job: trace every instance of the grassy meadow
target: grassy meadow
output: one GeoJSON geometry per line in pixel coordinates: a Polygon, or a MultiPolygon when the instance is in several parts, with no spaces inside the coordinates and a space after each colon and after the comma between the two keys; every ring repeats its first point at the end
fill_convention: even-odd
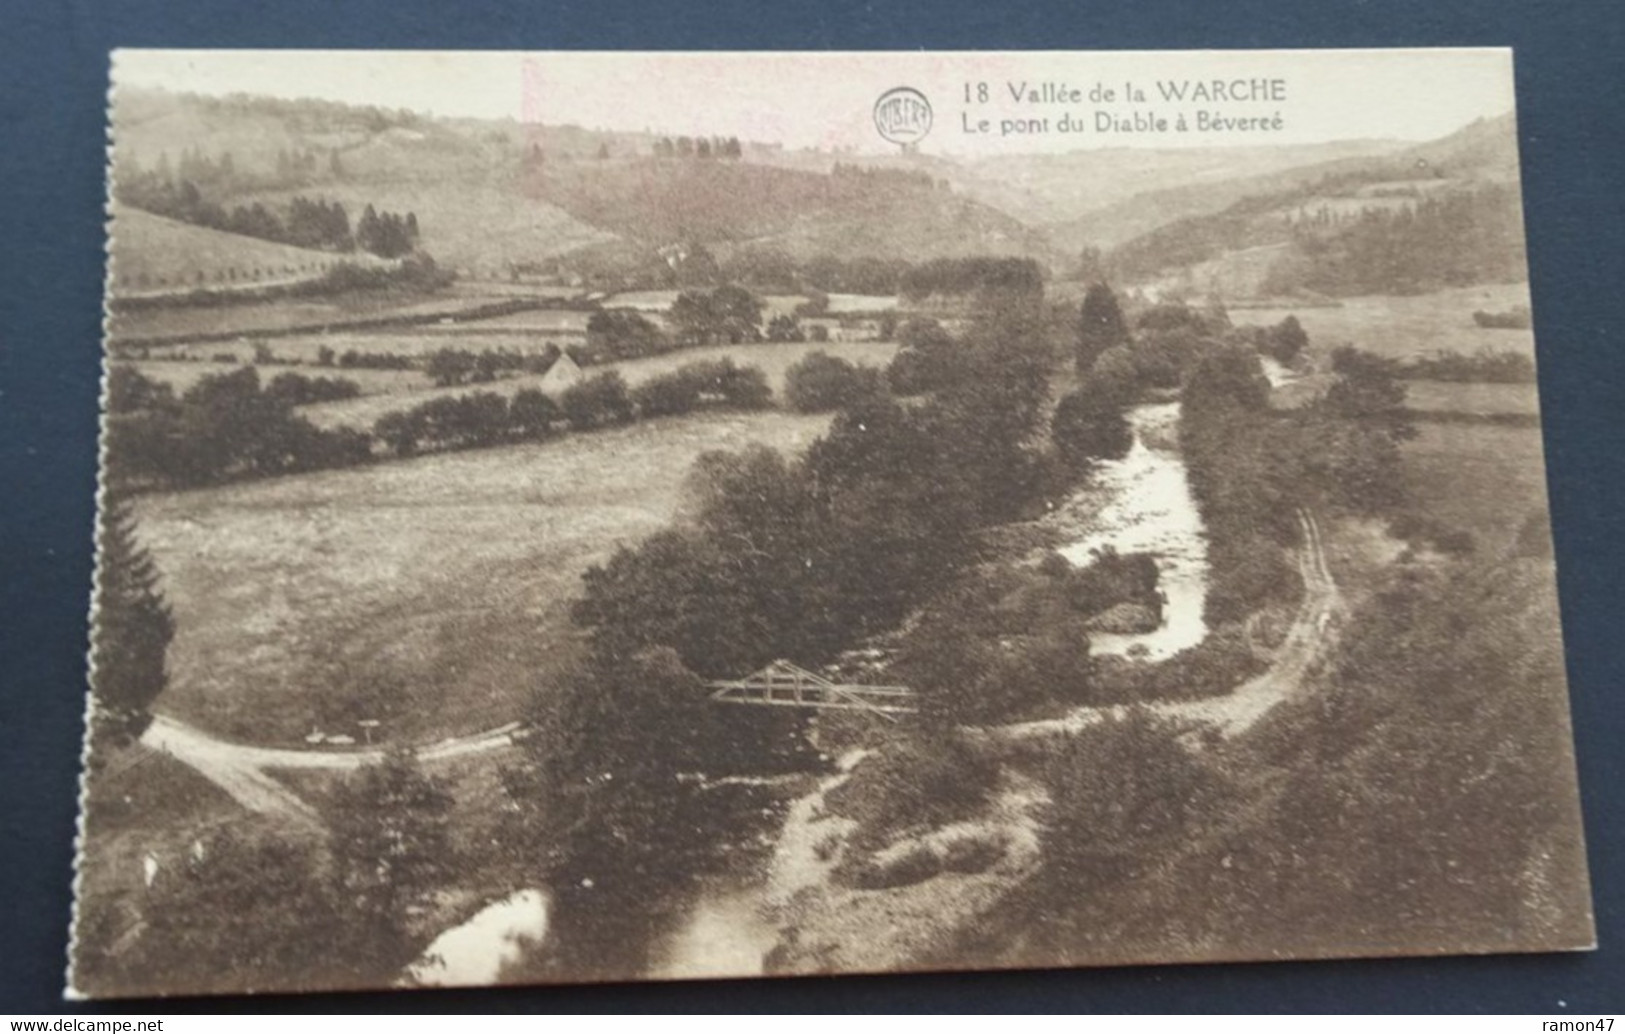
{"type": "MultiPolygon", "coordinates": [[[[422,244],[441,264],[466,274],[498,275],[509,260],[532,261],[614,239],[611,234],[584,223],[539,197],[531,185],[491,168],[484,176],[446,181],[425,174],[386,181],[323,184],[322,197],[340,201],[353,218],[369,203],[381,210],[416,213],[422,228],[422,244]]],[[[260,201],[278,209],[286,205],[298,191],[283,191],[247,196],[244,201],[260,201]]]]}
{"type": "Polygon", "coordinates": [[[1473,424],[1425,423],[1420,424],[1418,437],[1403,447],[1405,484],[1420,510],[1453,526],[1471,530],[1483,549],[1498,551],[1508,546],[1529,514],[1548,505],[1542,440],[1539,428],[1473,424]]]}
{"type": "Polygon", "coordinates": [[[387,263],[368,254],[345,256],[253,238],[176,221],[123,205],[113,206],[110,260],[115,294],[185,291],[197,287],[219,288],[312,279],[340,260],[365,265],[382,265],[387,263]],[[235,279],[228,278],[227,271],[236,271],[235,279]]]}
{"type": "Polygon", "coordinates": [[[760,443],[798,452],[823,431],[829,418],[770,411],[753,414],[702,414],[529,445],[427,456],[407,461],[141,498],[138,509],[139,535],[156,561],[178,630],[170,651],[165,711],[222,735],[256,742],[291,743],[310,731],[328,700],[375,699],[390,717],[380,732],[387,738],[439,737],[498,725],[518,717],[526,695],[567,667],[579,649],[567,618],[584,569],[667,525],[678,510],[691,461],[703,452],[760,443]]]}
{"type": "Polygon", "coordinates": [[[1482,285],[1411,296],[1373,296],[1344,298],[1339,305],[1324,307],[1236,308],[1229,315],[1237,325],[1270,325],[1294,314],[1308,333],[1313,347],[1322,352],[1346,344],[1401,360],[1446,350],[1471,354],[1483,348],[1535,355],[1533,331],[1478,328],[1471,315],[1476,310],[1501,312],[1529,304],[1528,283],[1482,285]]]}
{"type": "Polygon", "coordinates": [[[314,298],[232,303],[220,306],[171,306],[113,313],[111,320],[111,340],[116,344],[122,340],[202,334],[251,336],[256,333],[280,333],[342,321],[390,317],[440,317],[452,319],[466,312],[492,304],[492,296],[452,289],[428,295],[413,292],[355,291],[314,298]]]}
{"type": "Polygon", "coordinates": [[[1476,415],[1511,414],[1533,416],[1539,413],[1539,395],[1535,384],[1464,382],[1447,382],[1424,380],[1408,380],[1404,382],[1407,391],[1407,406],[1421,413],[1460,413],[1476,415]]]}
{"type": "MultiPolygon", "coordinates": [[[[355,382],[363,396],[407,394],[431,386],[432,382],[420,370],[340,369],[305,365],[297,366],[267,365],[258,368],[262,386],[282,372],[293,372],[302,376],[336,378],[355,382]]],[[[217,354],[230,355],[237,361],[230,363],[213,361],[215,350],[208,350],[209,358],[191,361],[144,360],[113,360],[110,365],[130,367],[153,381],[170,385],[179,395],[206,377],[231,373],[250,356],[237,354],[245,350],[222,346],[217,354]]]]}

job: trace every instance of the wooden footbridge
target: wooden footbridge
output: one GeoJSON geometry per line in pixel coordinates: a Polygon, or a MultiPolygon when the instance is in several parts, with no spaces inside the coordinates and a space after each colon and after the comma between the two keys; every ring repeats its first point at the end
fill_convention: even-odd
{"type": "Polygon", "coordinates": [[[713,701],[729,704],[790,707],[827,710],[865,711],[895,721],[897,715],[915,713],[916,694],[910,687],[838,683],[801,668],[785,660],[777,660],[752,675],[736,680],[716,680],[708,683],[713,701]]]}

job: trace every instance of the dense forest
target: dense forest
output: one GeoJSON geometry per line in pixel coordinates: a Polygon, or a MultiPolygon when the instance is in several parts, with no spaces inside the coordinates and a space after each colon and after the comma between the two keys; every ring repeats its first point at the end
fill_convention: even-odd
{"type": "Polygon", "coordinates": [[[1513,282],[1526,276],[1519,194],[1515,186],[1491,185],[1424,198],[1398,207],[1370,207],[1351,217],[1336,217],[1324,212],[1292,223],[1293,257],[1272,270],[1265,291],[1271,294],[1307,290],[1333,295],[1412,294],[1485,282],[1513,282]]]}
{"type": "Polygon", "coordinates": [[[1115,248],[1101,260],[1112,274],[1124,280],[1144,279],[1216,259],[1232,252],[1270,245],[1287,245],[1287,250],[1273,261],[1260,293],[1286,295],[1308,291],[1335,296],[1370,294],[1416,294],[1447,287],[1521,279],[1525,269],[1519,198],[1516,187],[1487,183],[1392,197],[1378,193],[1351,210],[1327,202],[1354,202],[1359,179],[1317,182],[1291,191],[1242,199],[1219,213],[1180,219],[1115,248]]]}

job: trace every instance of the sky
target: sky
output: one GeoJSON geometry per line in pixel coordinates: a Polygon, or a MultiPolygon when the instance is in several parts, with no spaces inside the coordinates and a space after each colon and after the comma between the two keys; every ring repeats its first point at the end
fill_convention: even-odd
{"type": "Polygon", "coordinates": [[[897,150],[879,135],[872,116],[875,102],[888,88],[913,86],[930,100],[934,121],[919,150],[954,155],[1046,153],[1103,147],[1298,144],[1344,139],[1429,140],[1445,135],[1478,118],[1503,114],[1513,108],[1512,53],[1503,49],[1131,52],[684,52],[197,51],[125,50],[114,52],[113,83],[209,94],[248,93],[288,98],[311,97],[436,114],[672,134],[737,136],[745,140],[878,153],[897,150]],[[1159,93],[1159,83],[1241,84],[1245,99],[1191,101],[1168,101],[1159,93]],[[1165,118],[1166,128],[1104,133],[1097,118],[1165,118]],[[1024,85],[1028,94],[1048,84],[1058,103],[1016,102],[1011,91],[1024,85]],[[1196,123],[1201,111],[1221,118],[1266,121],[1201,129],[1196,123]],[[1143,92],[1143,103],[1126,99],[1127,83],[1143,92]],[[1111,100],[1093,93],[1097,85],[1115,92],[1111,100]],[[1187,116],[1187,132],[1173,126],[1179,114],[1187,116]]]}

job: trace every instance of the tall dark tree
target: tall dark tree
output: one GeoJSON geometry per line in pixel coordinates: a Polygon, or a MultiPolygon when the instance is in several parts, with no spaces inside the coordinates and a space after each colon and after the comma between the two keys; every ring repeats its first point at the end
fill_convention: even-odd
{"type": "Polygon", "coordinates": [[[355,234],[356,243],[362,250],[373,252],[377,251],[380,228],[379,217],[373,205],[369,203],[365,207],[361,216],[356,225],[355,234]]]}
{"type": "Polygon", "coordinates": [[[521,766],[505,772],[506,786],[518,809],[535,817],[511,832],[532,864],[539,864],[555,894],[548,938],[539,955],[522,964],[538,975],[627,979],[647,970],[650,950],[677,915],[716,832],[706,832],[716,813],[702,792],[684,779],[685,774],[706,771],[726,747],[731,731],[719,721],[702,684],[670,648],[654,648],[619,658],[598,651],[591,666],[562,680],[555,691],[539,696],[534,722],[544,734],[530,738],[522,748],[521,766]],[[551,831],[533,843],[524,843],[542,829],[551,831]]]}
{"type": "Polygon", "coordinates": [[[1348,346],[1341,346],[1333,351],[1332,366],[1337,378],[1328,389],[1323,401],[1323,406],[1338,417],[1365,421],[1382,426],[1398,442],[1416,437],[1414,422],[1406,409],[1407,388],[1401,379],[1399,365],[1395,360],[1348,346]]]}
{"type": "Polygon", "coordinates": [[[139,736],[151,720],[151,706],[167,684],[166,653],[174,633],[173,616],[158,587],[159,576],[150,556],[136,538],[134,516],[126,499],[113,495],[104,511],[98,535],[99,564],[95,598],[98,621],[92,648],[92,680],[97,728],[118,738],[139,736]]]}
{"type": "Polygon", "coordinates": [[[1133,432],[1124,414],[1125,400],[1108,389],[1104,379],[1085,378],[1083,386],[1063,398],[1057,406],[1051,424],[1052,439],[1060,454],[1070,462],[1079,465],[1102,459],[1119,459],[1127,455],[1133,445],[1133,432]]]}
{"type": "Polygon", "coordinates": [[[411,752],[399,749],[388,752],[380,764],[366,767],[339,789],[334,806],[330,844],[340,894],[356,910],[355,923],[367,932],[361,940],[375,956],[375,968],[384,972],[397,971],[421,953],[424,938],[411,919],[448,882],[456,864],[448,827],[453,799],[439,782],[425,775],[411,752]]]}
{"type": "Polygon", "coordinates": [[[1081,310],[1081,323],[1078,342],[1077,363],[1079,370],[1088,370],[1095,360],[1103,351],[1129,343],[1129,333],[1116,296],[1106,283],[1095,283],[1087,291],[1081,310]]]}

